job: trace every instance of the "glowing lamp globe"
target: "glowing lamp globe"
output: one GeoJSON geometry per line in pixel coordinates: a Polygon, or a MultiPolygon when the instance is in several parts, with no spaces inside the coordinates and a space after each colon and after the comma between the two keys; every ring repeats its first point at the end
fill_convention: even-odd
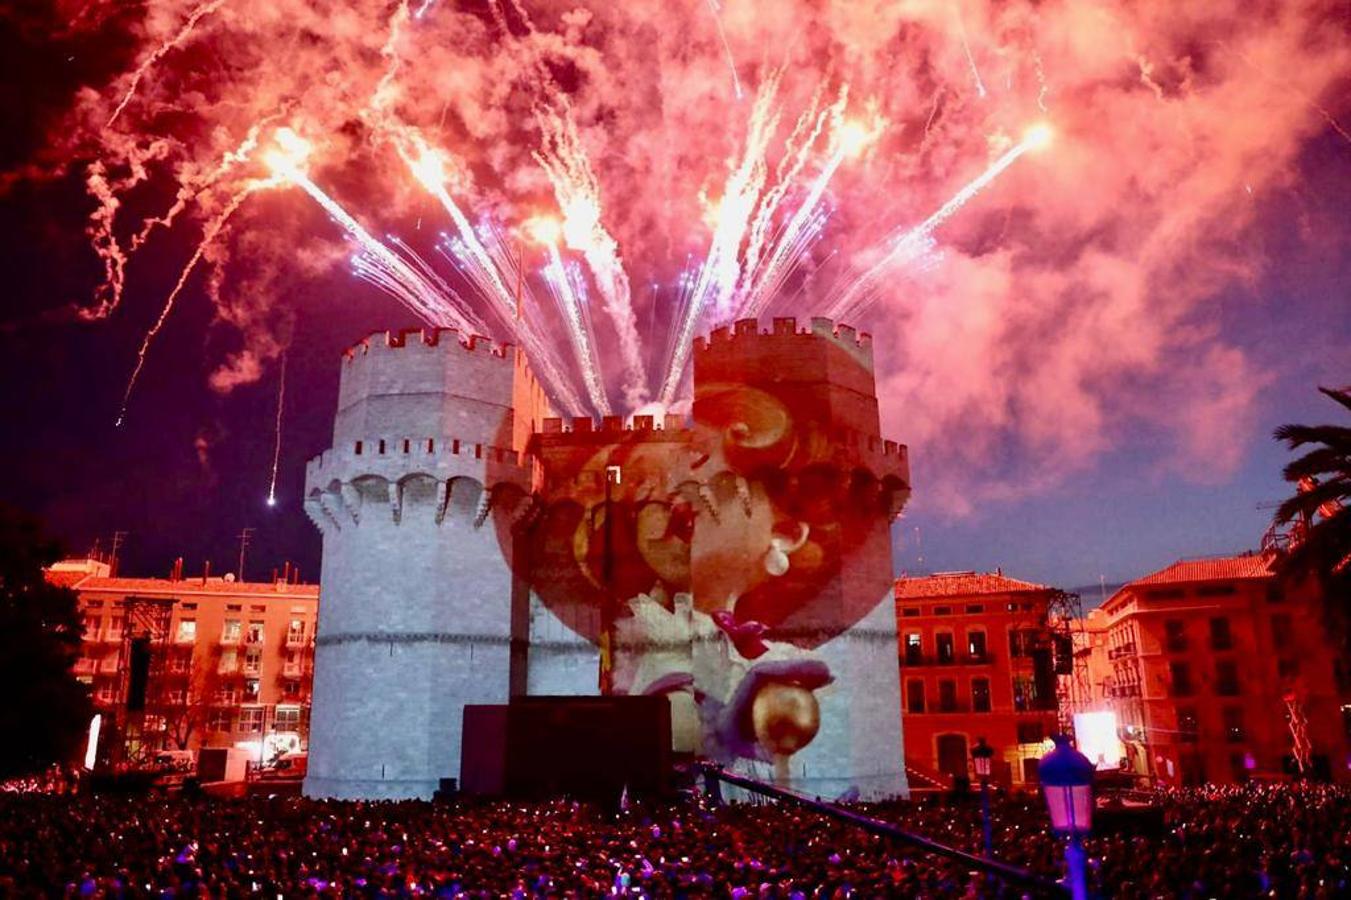
{"type": "Polygon", "coordinates": [[[1058,832],[1069,835],[1085,835],[1091,830],[1093,805],[1092,786],[1095,768],[1088,758],[1070,745],[1068,735],[1055,735],[1052,739],[1056,746],[1041,759],[1038,771],[1053,827],[1058,832]]]}
{"type": "Polygon", "coordinates": [[[986,779],[991,775],[992,759],[995,753],[994,749],[986,742],[984,738],[980,737],[971,752],[975,772],[979,778],[986,779]]]}

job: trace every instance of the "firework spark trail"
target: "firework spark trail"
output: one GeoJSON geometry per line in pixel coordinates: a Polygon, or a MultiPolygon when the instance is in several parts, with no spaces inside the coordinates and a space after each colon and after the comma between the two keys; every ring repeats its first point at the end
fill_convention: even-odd
{"type": "Polygon", "coordinates": [[[751,114],[741,159],[729,174],[716,215],[708,253],[698,268],[688,302],[679,310],[670,354],[658,396],[659,402],[668,406],[675,400],[692,347],[693,335],[705,311],[727,309],[742,273],[740,249],[747,234],[767,177],[765,153],[778,120],[775,108],[776,82],[771,78],[757,95],[751,114]]]}
{"type": "Polygon", "coordinates": [[[733,54],[721,20],[721,9],[717,0],[708,0],[708,5],[719,37],[724,50],[733,82],[735,96],[738,101],[743,99],[743,89],[737,71],[735,59],[733,54]]]}
{"type": "Polygon", "coordinates": [[[178,32],[172,37],[158,46],[133,72],[130,84],[123,97],[105,124],[110,127],[119,117],[134,96],[144,75],[163,57],[189,37],[200,19],[214,12],[225,4],[226,0],[209,0],[194,9],[178,32]]]}
{"type": "Polygon", "coordinates": [[[546,145],[533,156],[549,178],[563,217],[563,237],[568,247],[581,253],[596,280],[605,309],[616,329],[623,366],[623,385],[626,404],[634,409],[645,401],[647,392],[644,373],[642,345],[632,304],[630,283],[619,257],[618,243],[602,223],[599,185],[569,110],[541,110],[538,115],[546,145]]]}
{"type": "Polygon", "coordinates": [[[987,95],[987,90],[982,80],[970,48],[967,35],[961,13],[960,7],[954,7],[954,14],[957,24],[961,44],[979,95],[983,100],[987,95]]]}
{"type": "Polygon", "coordinates": [[[835,173],[846,158],[859,152],[872,135],[860,125],[846,122],[837,128],[834,142],[836,146],[827,163],[810,186],[804,198],[781,231],[766,261],[754,271],[750,289],[735,311],[735,315],[758,316],[776,295],[800,263],[803,253],[819,234],[826,218],[820,208],[822,197],[835,173]]]}
{"type": "Polygon", "coordinates": [[[550,262],[545,270],[546,282],[559,303],[586,391],[594,407],[602,416],[610,415],[611,411],[598,370],[591,340],[591,334],[582,305],[559,251],[557,230],[553,223],[536,222],[532,228],[534,239],[545,247],[550,262]]]}
{"type": "Polygon", "coordinates": [[[116,421],[114,426],[120,427],[124,421],[131,395],[143,369],[151,344],[166,322],[191,274],[209,247],[221,233],[231,217],[254,191],[263,187],[270,186],[270,182],[254,182],[250,183],[232,197],[225,207],[206,225],[202,238],[191,257],[181,271],[178,279],[166,300],[159,316],[144,337],[138,352],[136,362],[127,384],[116,421]]]}
{"type": "Polygon", "coordinates": [[[836,319],[857,315],[871,303],[874,280],[882,271],[918,258],[933,245],[932,233],[1025,153],[1046,145],[1051,139],[1050,128],[1045,125],[1037,125],[1030,129],[1020,142],[1007,151],[920,224],[904,232],[894,239],[891,247],[881,259],[862,274],[849,282],[828,307],[826,315],[836,319]]]}
{"type": "Polygon", "coordinates": [[[506,311],[505,319],[515,318],[518,314],[516,298],[503,282],[497,267],[492,261],[468,219],[446,189],[443,157],[424,143],[420,143],[417,159],[406,153],[402,154],[406,163],[417,179],[440,203],[452,220],[473,267],[476,271],[474,280],[488,300],[506,311]]]}
{"type": "Polygon", "coordinates": [[[277,132],[277,140],[284,150],[268,153],[267,161],[277,175],[298,186],[322,207],[359,245],[360,251],[353,262],[358,275],[385,289],[430,324],[439,327],[453,327],[465,334],[481,333],[487,330],[478,318],[448,286],[432,282],[401,257],[375,238],[344,209],[321,189],[300,169],[296,158],[306,152],[303,140],[286,128],[277,132]]]}
{"type": "Polygon", "coordinates": [[[185,179],[180,185],[173,204],[163,214],[146,219],[139,230],[131,239],[127,248],[128,257],[133,254],[145,243],[156,228],[171,228],[177,217],[192,200],[211,188],[223,179],[235,165],[248,161],[252,152],[256,149],[260,132],[281,117],[283,113],[278,112],[264,118],[250,127],[245,136],[235,148],[225,153],[213,168],[199,178],[185,179]]]}
{"type": "Polygon", "coordinates": [[[283,351],[281,357],[275,424],[274,449],[269,490],[266,502],[268,506],[274,506],[276,502],[276,487],[280,461],[286,382],[287,353],[283,351]]]}
{"type": "MultiPolygon", "coordinates": [[[[774,180],[762,195],[749,228],[742,273],[735,294],[737,307],[744,307],[749,301],[756,285],[772,225],[777,219],[780,208],[810,158],[810,151],[832,118],[838,121],[847,97],[847,87],[841,88],[835,102],[821,110],[825,87],[822,83],[817,87],[807,107],[798,119],[784,143],[784,152],[776,168],[774,180]]],[[[771,133],[777,123],[777,116],[767,127],[771,133]]],[[[770,90],[778,90],[776,82],[770,90]]]]}

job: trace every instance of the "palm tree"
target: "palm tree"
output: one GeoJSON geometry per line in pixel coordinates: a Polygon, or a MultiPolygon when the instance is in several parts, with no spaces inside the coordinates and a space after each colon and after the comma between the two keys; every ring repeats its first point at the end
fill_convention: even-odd
{"type": "MultiPolygon", "coordinates": [[[[1287,424],[1275,429],[1274,438],[1286,443],[1292,451],[1305,447],[1313,447],[1284,467],[1283,477],[1298,487],[1296,493],[1280,505],[1275,514],[1276,524],[1292,527],[1290,547],[1284,566],[1294,574],[1317,577],[1322,586],[1327,618],[1335,640],[1344,654],[1351,649],[1351,427],[1332,425],[1309,425],[1287,424]]],[[[1338,390],[1319,387],[1321,392],[1351,412],[1351,387],[1338,390]]]]}

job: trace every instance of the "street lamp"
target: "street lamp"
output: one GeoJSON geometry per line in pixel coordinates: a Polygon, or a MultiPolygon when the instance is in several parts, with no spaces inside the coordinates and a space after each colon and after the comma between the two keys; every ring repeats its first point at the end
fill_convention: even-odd
{"type": "Polygon", "coordinates": [[[983,840],[984,853],[987,858],[992,858],[992,843],[989,782],[992,761],[995,751],[986,741],[984,737],[979,737],[971,752],[975,772],[980,781],[982,808],[983,840]]]}
{"type": "Polygon", "coordinates": [[[1081,840],[1091,829],[1093,805],[1092,786],[1095,767],[1089,759],[1070,745],[1069,738],[1064,735],[1055,735],[1052,740],[1056,746],[1040,760],[1039,775],[1054,830],[1067,838],[1066,855],[1071,894],[1074,900],[1086,900],[1087,892],[1084,849],[1081,840]]]}

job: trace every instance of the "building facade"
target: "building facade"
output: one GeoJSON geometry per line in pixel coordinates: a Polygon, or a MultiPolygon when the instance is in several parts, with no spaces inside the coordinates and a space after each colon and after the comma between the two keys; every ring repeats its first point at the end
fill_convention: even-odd
{"type": "Polygon", "coordinates": [[[459,775],[463,706],[528,694],[661,694],[671,698],[675,747],[822,796],[904,794],[889,527],[909,494],[907,450],[880,437],[870,338],[827,320],[776,319],[766,331],[749,319],[694,341],[692,415],[564,420],[553,417],[521,351],[444,331],[373,335],[347,352],[342,369],[333,445],[306,468],[306,511],[323,534],[322,582],[308,795],[364,798],[431,796],[441,779],[459,775]]]}
{"type": "Polygon", "coordinates": [[[906,760],[915,775],[942,786],[970,773],[972,748],[981,737],[994,749],[992,780],[1009,786],[1035,784],[1037,762],[1049,747],[1048,740],[1057,729],[1057,695],[1055,642],[1049,618],[1057,590],[994,573],[958,572],[897,579],[895,586],[901,689],[904,714],[906,760]]]}
{"type": "Polygon", "coordinates": [[[295,583],[289,572],[271,582],[237,582],[232,575],[183,577],[180,565],[169,578],[112,577],[108,564],[92,560],[72,560],[51,566],[47,578],[76,592],[84,625],[82,652],[74,668],[79,679],[89,685],[96,710],[103,718],[100,758],[105,762],[145,760],[158,751],[226,747],[246,747],[257,761],[307,749],[318,585],[295,583]],[[144,709],[127,713],[128,696],[143,692],[134,684],[132,656],[139,651],[145,655],[144,709]]]}
{"type": "Polygon", "coordinates": [[[1319,617],[1317,592],[1310,585],[1280,576],[1275,552],[1262,552],[1230,557],[1182,561],[1125,585],[1088,617],[1079,649],[1089,670],[1093,705],[1114,710],[1126,754],[1125,767],[1139,776],[1170,784],[1223,783],[1300,774],[1339,779],[1347,777],[1347,732],[1333,655],[1319,617]]]}

